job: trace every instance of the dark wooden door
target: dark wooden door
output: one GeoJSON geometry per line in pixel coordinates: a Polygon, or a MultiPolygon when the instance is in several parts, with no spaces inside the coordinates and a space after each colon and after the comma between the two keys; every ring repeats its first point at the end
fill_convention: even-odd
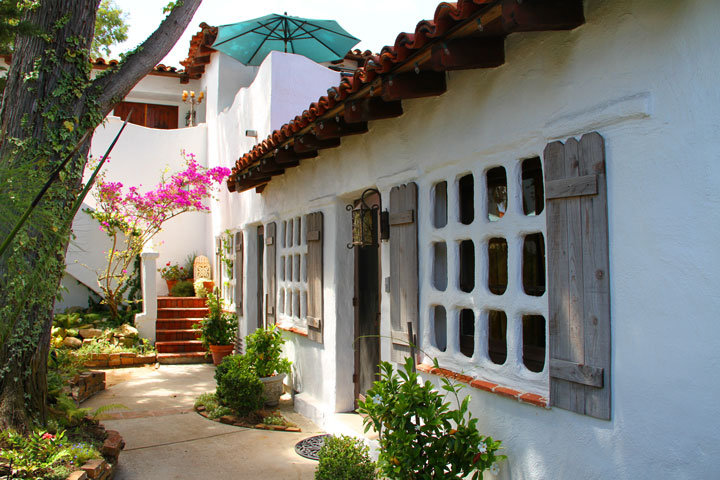
{"type": "Polygon", "coordinates": [[[132,109],[129,122],[135,124],[151,128],[166,129],[178,129],[178,106],[151,104],[136,102],[122,102],[114,108],[114,114],[124,120],[125,120],[132,109]]]}

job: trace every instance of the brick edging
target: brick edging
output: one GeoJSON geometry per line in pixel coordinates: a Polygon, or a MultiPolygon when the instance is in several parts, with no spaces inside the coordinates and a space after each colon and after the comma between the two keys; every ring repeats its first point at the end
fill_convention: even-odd
{"type": "Polygon", "coordinates": [[[67,478],[67,480],[110,480],[113,478],[118,462],[120,451],[125,448],[125,443],[119,432],[112,430],[106,430],[100,423],[99,427],[108,434],[100,450],[104,458],[89,460],[76,471],[72,472],[67,478]]]}
{"type": "Polygon", "coordinates": [[[306,331],[293,326],[287,326],[277,323],[276,326],[278,329],[289,332],[294,333],[301,336],[308,337],[308,332],[306,331]]]}
{"type": "Polygon", "coordinates": [[[538,394],[524,392],[482,380],[466,375],[457,373],[447,369],[439,368],[424,364],[417,364],[418,371],[448,378],[467,384],[474,388],[509,398],[512,398],[520,402],[548,409],[549,405],[548,399],[538,394]]]}
{"type": "Polygon", "coordinates": [[[156,354],[150,354],[146,355],[129,352],[121,352],[119,353],[95,353],[91,354],[90,359],[84,363],[84,366],[91,368],[120,367],[126,367],[156,363],[156,354]]]}

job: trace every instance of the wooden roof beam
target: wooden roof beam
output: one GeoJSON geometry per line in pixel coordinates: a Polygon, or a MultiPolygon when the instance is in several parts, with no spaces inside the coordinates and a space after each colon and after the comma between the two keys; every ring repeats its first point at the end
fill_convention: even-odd
{"type": "Polygon", "coordinates": [[[285,165],[287,164],[298,163],[302,160],[317,157],[317,150],[312,150],[307,152],[297,153],[294,149],[286,148],[282,148],[277,151],[274,158],[277,163],[285,165]]]}
{"type": "Polygon", "coordinates": [[[338,119],[337,118],[317,122],[315,129],[315,136],[320,140],[324,140],[342,137],[343,136],[366,133],[368,130],[367,122],[349,123],[342,118],[338,119]]]}
{"type": "Polygon", "coordinates": [[[261,173],[265,173],[272,174],[278,171],[282,171],[286,168],[290,168],[298,166],[300,162],[296,160],[294,161],[282,162],[278,161],[278,157],[272,157],[268,158],[263,158],[258,165],[258,169],[261,173]]]}
{"type": "Polygon", "coordinates": [[[425,65],[435,71],[473,69],[478,68],[495,68],[505,63],[504,36],[497,37],[470,37],[457,39],[433,45],[431,60],[425,65]]]}
{"type": "Polygon", "coordinates": [[[315,135],[309,134],[305,134],[296,137],[294,142],[293,149],[296,153],[305,153],[327,148],[334,148],[340,146],[340,139],[336,138],[325,140],[319,140],[315,135]]]}
{"type": "Polygon", "coordinates": [[[261,185],[266,184],[270,181],[270,177],[265,177],[267,178],[249,179],[236,181],[235,192],[240,193],[251,189],[261,185]]]}
{"type": "Polygon", "coordinates": [[[382,80],[382,91],[381,96],[384,101],[391,101],[441,95],[447,88],[445,72],[421,71],[419,73],[411,72],[385,76],[382,80]]]}
{"type": "Polygon", "coordinates": [[[403,111],[401,101],[394,101],[386,102],[377,97],[372,97],[345,103],[344,116],[345,121],[349,123],[356,123],[395,117],[402,115],[403,111]]]}
{"type": "Polygon", "coordinates": [[[525,32],[532,31],[565,30],[576,28],[585,22],[582,0],[525,0],[521,2],[514,0],[504,0],[502,6],[502,18],[503,26],[506,32],[525,32]]]}

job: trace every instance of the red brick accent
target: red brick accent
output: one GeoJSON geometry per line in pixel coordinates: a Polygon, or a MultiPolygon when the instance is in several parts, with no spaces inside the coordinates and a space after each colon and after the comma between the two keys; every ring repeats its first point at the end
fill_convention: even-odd
{"type": "Polygon", "coordinates": [[[478,379],[443,368],[436,368],[430,365],[420,364],[416,366],[419,372],[428,373],[453,379],[460,382],[467,384],[474,388],[506,397],[518,400],[519,402],[544,408],[548,408],[549,403],[548,399],[540,395],[532,393],[527,393],[493,383],[478,379]]]}
{"type": "Polygon", "coordinates": [[[297,328],[293,326],[289,326],[277,323],[276,327],[281,330],[286,331],[300,335],[306,337],[308,336],[308,332],[304,330],[297,328]]]}

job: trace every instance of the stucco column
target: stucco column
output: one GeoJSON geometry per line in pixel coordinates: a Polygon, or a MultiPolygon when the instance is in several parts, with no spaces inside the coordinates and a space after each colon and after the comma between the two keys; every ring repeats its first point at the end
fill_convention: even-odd
{"type": "Polygon", "coordinates": [[[154,345],[156,338],[157,302],[156,271],[156,266],[159,253],[152,251],[146,251],[141,254],[141,271],[143,302],[143,312],[135,316],[135,325],[138,330],[141,337],[149,339],[154,345]]]}

